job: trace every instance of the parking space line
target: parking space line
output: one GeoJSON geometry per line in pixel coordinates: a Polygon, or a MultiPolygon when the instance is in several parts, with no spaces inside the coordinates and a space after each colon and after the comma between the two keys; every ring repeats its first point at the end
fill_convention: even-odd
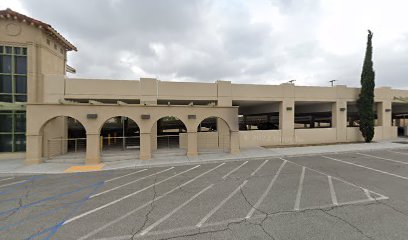
{"type": "Polygon", "coordinates": [[[108,207],[140,193],[144,191],[160,184],[178,176],[188,172],[196,168],[200,167],[200,165],[197,165],[184,171],[176,174],[160,181],[152,184],[144,188],[127,195],[124,196],[108,203],[88,211],[71,218],[64,222],[63,225],[64,225],[71,222],[81,218],[98,211],[104,209],[108,207]]]}
{"type": "Polygon", "coordinates": [[[245,186],[248,181],[249,180],[246,180],[232,192],[223,200],[214,208],[205,216],[196,224],[196,227],[200,227],[216,212],[231,198],[239,191],[240,191],[243,186],[245,186]]]}
{"type": "Polygon", "coordinates": [[[174,169],[174,167],[170,167],[170,168],[154,173],[137,179],[126,183],[115,187],[101,192],[95,194],[89,197],[92,198],[97,197],[101,195],[105,194],[123,187],[134,183],[139,181],[156,175],[170,170],[173,169],[174,169]]]}
{"type": "Polygon", "coordinates": [[[180,205],[172,211],[145,229],[140,233],[141,236],[145,235],[147,233],[155,227],[170,217],[175,213],[192,201],[200,195],[205,192],[209,189],[213,187],[214,184],[211,184],[193,196],[182,204],[180,205]]]}
{"type": "Polygon", "coordinates": [[[127,174],[120,176],[107,180],[105,180],[105,184],[106,183],[120,179],[128,176],[142,172],[147,170],[149,169],[143,169],[141,170],[127,174]]]}
{"type": "Polygon", "coordinates": [[[386,150],[386,151],[400,154],[404,155],[408,155],[408,153],[402,152],[391,150],[386,150]]]}
{"type": "Polygon", "coordinates": [[[8,186],[10,186],[25,182],[26,181],[28,180],[21,180],[23,181],[19,181],[15,182],[2,185],[0,185],[0,188],[8,186]]]}
{"type": "Polygon", "coordinates": [[[297,193],[296,198],[294,209],[295,211],[299,210],[300,206],[301,195],[302,193],[303,188],[303,184],[305,173],[306,168],[303,165],[301,175],[300,177],[298,189],[297,193]]]}
{"type": "Polygon", "coordinates": [[[371,157],[382,160],[393,162],[403,164],[408,165],[408,162],[405,162],[392,159],[380,157],[372,155],[360,153],[356,153],[356,154],[364,156],[371,157]]]}
{"type": "Polygon", "coordinates": [[[391,173],[377,169],[373,168],[358,164],[346,161],[333,158],[332,157],[322,156],[323,157],[327,159],[329,159],[335,161],[341,162],[347,164],[356,166],[370,170],[384,174],[385,174],[399,178],[406,180],[408,180],[408,177],[406,177],[399,175],[391,173]]]}
{"type": "Polygon", "coordinates": [[[106,224],[99,228],[94,230],[86,235],[78,239],[79,240],[84,240],[88,238],[113,225],[128,217],[138,211],[150,205],[150,204],[159,200],[179,189],[187,185],[201,177],[207,174],[224,165],[226,163],[221,163],[221,164],[199,175],[180,185],[165,193],[146,203],[133,210],[106,224]]]}
{"type": "Polygon", "coordinates": [[[15,178],[13,177],[8,177],[10,178],[5,178],[0,180],[0,182],[10,180],[15,178]]]}
{"type": "Polygon", "coordinates": [[[370,200],[374,200],[374,198],[372,197],[367,189],[364,189],[364,192],[368,199],[370,200]]]}
{"type": "Polygon", "coordinates": [[[234,169],[232,170],[224,176],[221,178],[225,180],[227,177],[239,169],[247,163],[249,162],[247,161],[243,163],[234,169]]]}
{"type": "Polygon", "coordinates": [[[338,205],[337,197],[335,192],[332,180],[332,177],[331,176],[327,176],[328,178],[328,180],[330,191],[332,202],[334,205],[338,205]]]}
{"type": "Polygon", "coordinates": [[[264,200],[267,195],[271,189],[279,175],[281,171],[287,162],[287,160],[283,160],[283,162],[274,176],[264,192],[258,200],[254,206],[253,205],[251,209],[248,213],[245,218],[247,218],[247,219],[251,217],[255,211],[256,209],[257,211],[260,205],[264,200]]]}
{"type": "Polygon", "coordinates": [[[250,176],[254,176],[266,163],[270,160],[266,160],[253,172],[252,172],[250,176]]]}

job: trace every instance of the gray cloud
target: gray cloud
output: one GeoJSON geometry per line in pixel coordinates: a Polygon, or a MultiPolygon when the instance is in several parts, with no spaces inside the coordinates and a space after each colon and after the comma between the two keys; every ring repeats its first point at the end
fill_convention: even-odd
{"type": "MultiPolygon", "coordinates": [[[[328,49],[322,42],[325,37],[338,34],[339,40],[353,25],[339,24],[341,32],[328,33],[321,26],[332,17],[330,5],[323,5],[323,1],[307,0],[292,1],[284,0],[235,1],[211,0],[87,0],[71,0],[68,4],[61,0],[20,0],[27,14],[52,25],[78,47],[79,52],[69,54],[69,61],[78,71],[77,77],[125,79],[137,79],[144,76],[154,76],[163,80],[202,81],[212,82],[218,79],[230,80],[236,82],[277,84],[296,78],[301,85],[328,85],[328,80],[337,79],[343,84],[358,86],[362,63],[364,55],[366,27],[357,30],[362,35],[357,36],[350,30],[350,39],[362,47],[346,53],[336,50],[336,45],[328,49]]],[[[377,85],[390,85],[398,87],[408,87],[404,77],[408,73],[404,66],[408,59],[407,48],[406,29],[396,29],[402,37],[376,45],[376,36],[383,34],[380,29],[374,36],[375,56],[375,66],[377,74],[377,85]],[[398,46],[390,50],[387,44],[398,46]]],[[[346,48],[347,42],[338,40],[336,43],[340,49],[346,48]]],[[[348,13],[344,13],[344,17],[351,17],[348,13]]]]}

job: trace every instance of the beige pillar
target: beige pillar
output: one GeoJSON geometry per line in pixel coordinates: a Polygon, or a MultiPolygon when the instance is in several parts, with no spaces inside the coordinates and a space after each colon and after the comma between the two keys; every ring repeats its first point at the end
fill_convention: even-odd
{"type": "Polygon", "coordinates": [[[338,100],[332,104],[332,128],[336,128],[336,136],[337,142],[346,142],[347,140],[347,102],[343,100],[338,100]]]}
{"type": "Polygon", "coordinates": [[[86,144],[87,142],[86,149],[86,155],[85,164],[90,165],[94,164],[98,164],[101,162],[100,159],[100,136],[99,132],[98,134],[91,133],[93,134],[87,134],[86,144]]]}
{"type": "Polygon", "coordinates": [[[198,154],[198,148],[197,144],[198,140],[197,141],[198,135],[198,133],[196,132],[188,132],[187,135],[187,156],[192,157],[197,156],[198,154]]]}
{"type": "Polygon", "coordinates": [[[153,126],[151,132],[151,150],[153,151],[157,150],[157,121],[153,126]]]}
{"type": "Polygon", "coordinates": [[[43,162],[42,157],[42,136],[40,135],[28,135],[27,133],[26,138],[26,157],[25,164],[29,165],[34,164],[39,164],[43,162]]]}
{"type": "Polygon", "coordinates": [[[230,81],[223,81],[219,80],[216,82],[217,86],[217,105],[220,106],[232,106],[232,85],[230,81]]]}
{"type": "Polygon", "coordinates": [[[284,101],[280,103],[279,112],[279,127],[281,131],[281,141],[283,145],[287,145],[294,144],[295,140],[294,119],[295,108],[294,107],[294,100],[290,99],[285,99],[284,101]]]}
{"type": "Polygon", "coordinates": [[[151,133],[141,133],[140,136],[140,159],[143,160],[147,160],[151,158],[151,133]]]}
{"type": "Polygon", "coordinates": [[[392,105],[391,101],[383,101],[378,103],[377,104],[377,120],[378,126],[382,128],[382,139],[389,139],[398,134],[391,131],[397,131],[397,128],[393,128],[392,125],[392,105]]]}
{"type": "Polygon", "coordinates": [[[230,134],[230,153],[233,154],[239,154],[240,152],[239,135],[239,131],[231,131],[230,134]]]}

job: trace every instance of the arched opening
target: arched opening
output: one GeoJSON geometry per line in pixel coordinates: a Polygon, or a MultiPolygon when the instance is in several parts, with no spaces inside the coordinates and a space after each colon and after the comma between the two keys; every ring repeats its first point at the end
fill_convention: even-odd
{"type": "Polygon", "coordinates": [[[84,162],[86,151],[86,131],[82,123],[72,117],[60,116],[51,119],[44,124],[39,133],[43,136],[43,144],[42,155],[47,162],[59,161],[66,162],[84,162]]]}
{"type": "Polygon", "coordinates": [[[181,120],[176,117],[172,116],[168,116],[161,118],[153,125],[152,132],[153,136],[157,135],[156,139],[152,138],[152,144],[153,150],[168,149],[174,150],[181,149],[186,149],[186,145],[180,142],[185,138],[187,138],[186,133],[187,132],[185,124],[181,120]]]}
{"type": "Polygon", "coordinates": [[[199,152],[211,150],[222,150],[226,152],[230,152],[230,129],[226,121],[221,118],[217,117],[208,117],[200,122],[197,128],[197,147],[199,152]]]}
{"type": "Polygon", "coordinates": [[[127,156],[133,158],[139,155],[138,153],[140,149],[140,131],[139,127],[136,122],[129,118],[124,116],[117,116],[106,120],[102,127],[100,131],[100,136],[101,156],[103,161],[122,159],[127,156]]]}

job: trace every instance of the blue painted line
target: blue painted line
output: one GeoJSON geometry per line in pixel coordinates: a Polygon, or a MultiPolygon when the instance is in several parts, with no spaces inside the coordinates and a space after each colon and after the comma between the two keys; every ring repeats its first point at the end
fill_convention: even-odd
{"type": "Polygon", "coordinates": [[[27,240],[31,240],[35,238],[43,235],[48,232],[50,232],[48,236],[44,238],[44,239],[48,240],[55,235],[55,234],[58,230],[69,217],[73,215],[78,209],[81,206],[87,201],[89,200],[90,196],[94,194],[100,187],[104,185],[104,181],[102,181],[95,184],[93,185],[95,186],[93,190],[84,198],[79,200],[78,202],[78,206],[77,206],[69,213],[65,216],[63,220],[54,225],[43,230],[42,231],[28,237],[27,240]]]}
{"type": "Polygon", "coordinates": [[[37,179],[44,178],[45,176],[43,175],[41,176],[35,176],[31,177],[23,182],[10,186],[9,186],[4,189],[8,189],[4,191],[1,191],[0,194],[1,195],[12,192],[16,191],[18,188],[19,187],[20,187],[29,182],[31,182],[37,179]]]}
{"type": "Polygon", "coordinates": [[[76,193],[83,190],[94,186],[96,184],[91,184],[93,185],[88,185],[84,187],[81,187],[77,189],[59,194],[45,198],[42,199],[19,207],[10,209],[5,211],[0,212],[0,216],[16,211],[17,211],[31,207],[32,207],[39,204],[43,202],[54,200],[71,194],[76,193]]]}

